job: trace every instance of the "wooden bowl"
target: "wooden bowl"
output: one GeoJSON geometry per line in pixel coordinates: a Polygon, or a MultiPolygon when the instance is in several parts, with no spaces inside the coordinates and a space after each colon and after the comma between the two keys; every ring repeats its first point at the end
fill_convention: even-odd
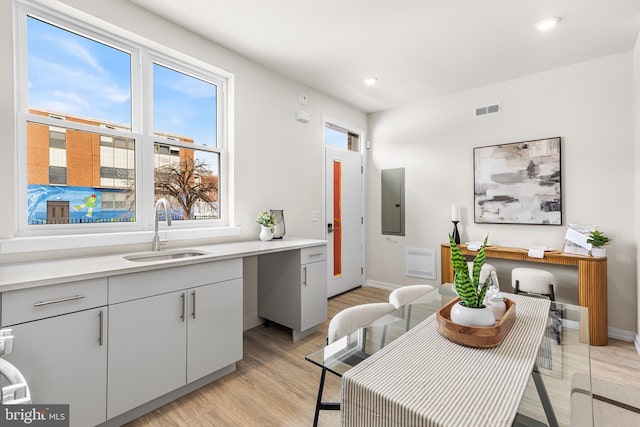
{"type": "Polygon", "coordinates": [[[513,325],[516,319],[515,302],[505,297],[506,311],[502,318],[496,322],[495,326],[487,327],[473,327],[460,325],[451,321],[450,317],[450,313],[452,306],[460,301],[460,298],[456,298],[436,312],[437,329],[440,334],[451,341],[464,346],[479,348],[487,348],[494,347],[500,344],[513,325]]]}

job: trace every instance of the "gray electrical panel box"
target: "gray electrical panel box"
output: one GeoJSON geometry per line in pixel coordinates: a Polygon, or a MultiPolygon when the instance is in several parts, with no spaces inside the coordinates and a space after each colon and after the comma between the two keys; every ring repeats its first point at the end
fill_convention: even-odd
{"type": "Polygon", "coordinates": [[[405,168],[396,168],[394,169],[385,169],[381,171],[381,210],[382,234],[405,236],[405,187],[404,183],[405,179],[405,168]]]}

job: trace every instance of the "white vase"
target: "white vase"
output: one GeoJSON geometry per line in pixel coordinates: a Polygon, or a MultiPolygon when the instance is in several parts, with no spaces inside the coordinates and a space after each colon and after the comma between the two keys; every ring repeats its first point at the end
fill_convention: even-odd
{"type": "Polygon", "coordinates": [[[591,255],[594,257],[599,257],[597,258],[606,257],[606,248],[602,247],[592,247],[591,251],[591,255]]]}
{"type": "Polygon", "coordinates": [[[488,300],[486,305],[493,313],[496,321],[500,320],[506,311],[506,304],[502,295],[498,294],[493,296],[488,300]]]}
{"type": "Polygon", "coordinates": [[[268,227],[261,225],[261,230],[259,236],[260,240],[263,241],[269,241],[273,239],[275,232],[275,227],[268,227]]]}
{"type": "Polygon", "coordinates": [[[484,306],[476,308],[470,308],[463,305],[461,301],[452,306],[450,313],[450,318],[452,322],[463,326],[482,327],[490,327],[495,325],[495,318],[492,310],[484,306]]]}

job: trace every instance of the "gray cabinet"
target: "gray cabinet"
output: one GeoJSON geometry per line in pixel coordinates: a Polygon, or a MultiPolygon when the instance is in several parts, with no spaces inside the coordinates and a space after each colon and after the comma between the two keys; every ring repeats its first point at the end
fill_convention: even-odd
{"type": "Polygon", "coordinates": [[[315,327],[327,319],[327,307],[326,260],[320,260],[301,265],[301,280],[302,284],[301,289],[301,297],[300,330],[304,331],[309,329],[315,327]]]}
{"type": "Polygon", "coordinates": [[[3,292],[1,300],[1,327],[12,327],[15,338],[13,353],[5,357],[22,372],[30,388],[33,404],[70,404],[70,423],[72,427],[94,425],[106,420],[107,321],[107,280],[102,278],[3,292]]]}
{"type": "Polygon", "coordinates": [[[326,244],[302,249],[261,255],[258,258],[258,315],[264,318],[292,329],[292,336],[295,341],[316,331],[319,324],[327,320],[326,244]]]}
{"type": "Polygon", "coordinates": [[[143,404],[186,384],[185,373],[186,355],[185,350],[186,330],[183,318],[186,291],[181,291],[149,297],[109,306],[109,347],[108,370],[108,406],[107,417],[111,418],[143,404]]]}
{"type": "Polygon", "coordinates": [[[110,271],[105,271],[118,263],[110,261],[102,267],[100,258],[88,258],[75,264],[75,260],[34,263],[32,268],[43,271],[26,281],[22,276],[23,264],[2,267],[7,276],[16,276],[15,282],[5,280],[3,285],[19,285],[21,289],[0,292],[0,327],[13,327],[15,338],[14,352],[7,357],[26,377],[35,403],[70,403],[71,426],[119,425],[198,388],[234,370],[236,361],[242,359],[243,256],[259,256],[259,313],[264,317],[292,328],[294,340],[312,332],[327,318],[326,248],[324,242],[305,239],[292,239],[271,245],[258,242],[238,242],[215,249],[216,260],[186,260],[179,264],[127,264],[110,271]],[[69,283],[53,283],[66,274],[68,270],[69,283]],[[33,286],[36,282],[52,283],[44,286],[33,286]],[[86,280],[71,281],[81,277],[94,277],[86,280]],[[282,252],[264,254],[273,250],[282,252]]]}
{"type": "Polygon", "coordinates": [[[109,320],[108,399],[107,417],[111,418],[137,407],[234,363],[242,358],[242,260],[235,259],[117,276],[109,279],[109,320]]]}
{"type": "Polygon", "coordinates": [[[242,341],[243,335],[242,320],[242,279],[237,279],[219,283],[188,289],[187,340],[187,382],[189,383],[242,359],[242,341]]]}

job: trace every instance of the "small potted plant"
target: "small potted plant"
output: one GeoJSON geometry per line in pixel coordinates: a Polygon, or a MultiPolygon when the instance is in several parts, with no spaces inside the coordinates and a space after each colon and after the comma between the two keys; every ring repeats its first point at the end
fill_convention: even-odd
{"type": "Polygon", "coordinates": [[[256,221],[261,227],[259,238],[263,241],[267,241],[272,240],[275,233],[276,218],[274,214],[266,211],[262,211],[257,214],[256,221]]]}
{"type": "Polygon", "coordinates": [[[451,260],[452,266],[455,272],[455,288],[457,293],[461,300],[451,308],[450,316],[452,322],[466,326],[494,326],[495,322],[495,318],[492,310],[484,306],[483,302],[491,280],[491,275],[488,276],[484,283],[480,283],[480,273],[485,261],[485,253],[488,237],[485,237],[484,242],[474,260],[471,275],[469,269],[466,259],[455,242],[452,236],[449,236],[451,251],[451,260]]]}
{"type": "Polygon", "coordinates": [[[592,245],[591,254],[594,257],[606,257],[606,249],[604,246],[612,242],[612,239],[610,238],[602,232],[597,230],[595,230],[590,232],[587,242],[592,245]]]}

